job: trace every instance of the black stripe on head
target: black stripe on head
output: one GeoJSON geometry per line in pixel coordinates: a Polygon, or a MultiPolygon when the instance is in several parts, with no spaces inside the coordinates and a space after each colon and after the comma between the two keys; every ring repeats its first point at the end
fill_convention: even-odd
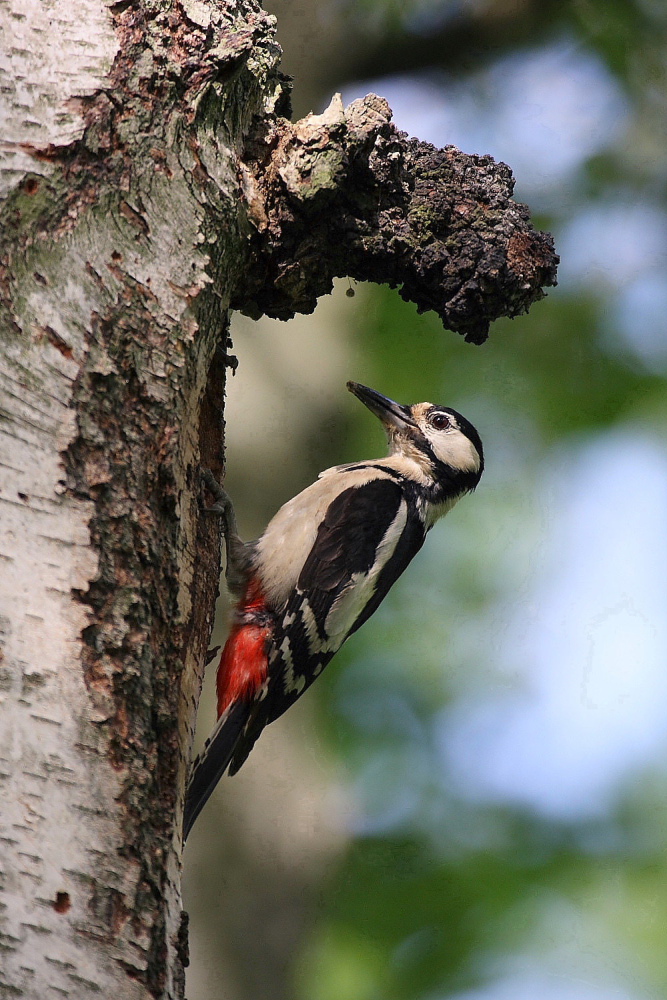
{"type": "Polygon", "coordinates": [[[374,461],[345,466],[343,470],[344,472],[368,469],[377,470],[381,471],[394,480],[399,482],[402,481],[402,475],[394,469],[380,464],[374,461]]]}
{"type": "Polygon", "coordinates": [[[424,453],[428,459],[435,484],[431,487],[422,488],[424,493],[429,501],[438,503],[451,496],[459,496],[475,489],[481,476],[481,467],[479,472],[464,472],[442,461],[435,456],[428,440],[424,436],[412,438],[413,445],[424,453]]]}

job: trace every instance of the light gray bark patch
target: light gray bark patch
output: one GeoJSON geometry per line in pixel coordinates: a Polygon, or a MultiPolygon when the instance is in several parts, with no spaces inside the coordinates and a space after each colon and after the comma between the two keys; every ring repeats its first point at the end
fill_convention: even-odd
{"type": "Polygon", "coordinates": [[[118,48],[118,42],[108,8],[101,0],[68,0],[66,12],[57,0],[5,0],[0,6],[0,36],[3,40],[0,61],[0,120],[2,124],[2,138],[0,142],[0,200],[26,172],[51,173],[48,162],[36,160],[33,151],[43,151],[53,147],[65,147],[83,135],[85,124],[79,100],[104,86],[118,48]]]}

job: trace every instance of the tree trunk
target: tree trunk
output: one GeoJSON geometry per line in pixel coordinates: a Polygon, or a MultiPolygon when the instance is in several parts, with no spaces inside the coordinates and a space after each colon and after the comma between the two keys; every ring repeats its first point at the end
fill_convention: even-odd
{"type": "Polygon", "coordinates": [[[105,4],[98,0],[7,0],[3,5],[0,285],[0,520],[0,778],[2,782],[0,913],[0,996],[182,997],[188,935],[180,904],[180,815],[191,740],[219,573],[218,524],[200,513],[200,467],[223,472],[222,412],[229,308],[282,317],[309,310],[337,274],[388,282],[471,340],[482,341],[494,316],[522,311],[554,281],[555,259],[549,238],[531,229],[526,209],[511,202],[511,174],[491,160],[409,141],[391,125],[387,104],[373,97],[289,124],[287,82],[279,72],[273,20],[251,0],[140,1],[105,4]]]}

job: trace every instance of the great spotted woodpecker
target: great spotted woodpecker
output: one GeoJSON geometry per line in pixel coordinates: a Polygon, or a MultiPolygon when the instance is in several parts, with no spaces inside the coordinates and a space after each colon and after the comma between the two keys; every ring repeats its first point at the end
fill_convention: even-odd
{"type": "Polygon", "coordinates": [[[195,760],[187,792],[184,816],[185,838],[225,769],[233,776],[243,764],[264,727],[284,713],[321,672],[346,639],[369,618],[422,545],[431,526],[479,483],[484,463],[481,440],[473,425],[455,410],[426,402],[404,407],[358,382],[346,385],[383,422],[389,441],[389,457],[336,466],[321,473],[317,481],[283,506],[257,541],[244,544],[238,536],[231,501],[209,472],[204,480],[218,501],[212,509],[222,513],[227,555],[226,577],[230,591],[237,600],[232,626],[217,669],[218,721],[200,756],[195,760]]]}

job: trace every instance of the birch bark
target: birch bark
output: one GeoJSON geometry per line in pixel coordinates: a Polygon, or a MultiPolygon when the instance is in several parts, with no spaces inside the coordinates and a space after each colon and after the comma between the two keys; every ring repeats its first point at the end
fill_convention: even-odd
{"type": "Polygon", "coordinates": [[[280,86],[271,20],[253,4],[124,5],[85,0],[66,5],[35,0],[2,2],[2,222],[0,416],[0,630],[0,778],[2,782],[0,914],[0,992],[9,996],[182,996],[184,955],[180,895],[180,840],[176,803],[182,791],[219,566],[216,525],[199,524],[199,462],[220,470],[227,294],[245,242],[236,217],[239,192],[235,161],[252,116],[271,109],[280,86]],[[211,89],[216,99],[212,113],[197,115],[211,89]]]}
{"type": "Polygon", "coordinates": [[[433,308],[470,339],[483,339],[493,316],[523,310],[554,278],[555,259],[548,238],[531,230],[526,211],[511,201],[511,176],[487,159],[464,159],[411,145],[392,128],[386,104],[374,98],[345,111],[335,100],[327,114],[292,127],[285,119],[289,103],[271,18],[252,0],[72,0],[0,0],[3,49],[0,64],[0,783],[0,995],[30,997],[182,997],[187,934],[180,901],[180,805],[219,572],[218,527],[200,516],[200,467],[222,473],[222,416],[229,306],[286,317],[309,309],[350,259],[356,276],[392,281],[423,308],[433,308]],[[327,228],[313,223],[329,211],[339,222],[334,256],[327,228]],[[443,183],[449,198],[427,210],[443,183]],[[392,195],[378,216],[382,191],[392,195]]]}

